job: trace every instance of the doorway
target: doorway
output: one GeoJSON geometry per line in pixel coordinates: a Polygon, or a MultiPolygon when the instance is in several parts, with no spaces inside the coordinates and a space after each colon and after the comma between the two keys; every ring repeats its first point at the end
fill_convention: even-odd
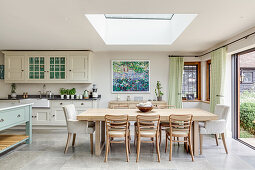
{"type": "Polygon", "coordinates": [[[235,79],[233,91],[234,97],[234,107],[233,109],[235,114],[234,117],[234,137],[249,146],[255,148],[255,49],[252,49],[239,53],[233,56],[234,66],[234,74],[235,79]]]}

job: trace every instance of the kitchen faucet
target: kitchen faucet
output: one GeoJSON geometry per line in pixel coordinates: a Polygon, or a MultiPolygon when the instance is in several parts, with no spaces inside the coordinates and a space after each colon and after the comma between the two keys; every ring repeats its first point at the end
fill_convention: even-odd
{"type": "Polygon", "coordinates": [[[46,85],[44,83],[43,87],[43,91],[38,91],[40,94],[40,100],[42,97],[42,95],[46,95],[46,99],[47,97],[47,93],[50,91],[46,91],[46,85]]]}

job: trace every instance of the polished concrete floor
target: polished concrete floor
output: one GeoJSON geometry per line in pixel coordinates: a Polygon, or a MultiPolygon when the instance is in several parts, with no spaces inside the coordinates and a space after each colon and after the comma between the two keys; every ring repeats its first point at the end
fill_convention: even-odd
{"type": "Polygon", "coordinates": [[[255,138],[238,138],[241,140],[246,143],[247,143],[252,146],[255,147],[255,138]]]}
{"type": "MultiPolygon", "coordinates": [[[[164,141],[161,146],[161,163],[157,162],[156,148],[151,145],[153,144],[142,144],[141,149],[140,161],[136,164],[136,154],[134,144],[131,145],[131,149],[130,162],[126,162],[125,149],[123,144],[113,144],[109,157],[108,162],[104,164],[104,151],[100,157],[90,155],[89,135],[77,135],[77,142],[75,148],[70,147],[67,154],[63,154],[67,135],[65,130],[33,130],[33,142],[31,145],[23,144],[8,152],[0,155],[0,170],[14,170],[18,169],[27,170],[39,170],[43,169],[48,170],[67,170],[72,169],[76,170],[85,169],[109,169],[124,170],[128,169],[133,170],[165,170],[198,169],[205,170],[209,169],[246,170],[255,169],[255,151],[240,143],[232,139],[227,139],[227,144],[229,151],[229,155],[225,154],[224,148],[221,140],[219,141],[220,145],[216,147],[215,139],[209,136],[204,139],[204,154],[196,157],[193,163],[190,156],[184,149],[183,145],[174,145],[172,161],[168,161],[169,151],[164,154],[164,141]]],[[[14,132],[9,130],[1,133],[12,133],[14,132]]]]}

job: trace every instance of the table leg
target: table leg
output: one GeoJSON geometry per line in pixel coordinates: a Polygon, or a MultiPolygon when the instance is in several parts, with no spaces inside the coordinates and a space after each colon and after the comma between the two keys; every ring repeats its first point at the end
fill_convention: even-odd
{"type": "Polygon", "coordinates": [[[194,121],[193,124],[193,148],[194,156],[198,156],[199,154],[199,125],[198,121],[194,121]]]}
{"type": "Polygon", "coordinates": [[[28,140],[26,140],[27,145],[28,144],[31,144],[32,142],[32,106],[30,105],[28,110],[29,112],[29,121],[26,122],[26,135],[29,136],[28,140]]]}
{"type": "Polygon", "coordinates": [[[105,133],[104,131],[105,127],[105,123],[104,122],[96,121],[95,124],[95,154],[96,156],[100,156],[101,154],[101,152],[104,146],[105,137],[105,133]]]}
{"type": "Polygon", "coordinates": [[[105,121],[101,121],[101,144],[103,145],[105,142],[105,121]]]}

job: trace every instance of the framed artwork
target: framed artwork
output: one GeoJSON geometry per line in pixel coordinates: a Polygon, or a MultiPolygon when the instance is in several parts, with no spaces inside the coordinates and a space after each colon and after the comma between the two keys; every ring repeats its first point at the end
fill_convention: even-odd
{"type": "Polygon", "coordinates": [[[112,93],[149,93],[150,91],[150,61],[148,60],[112,60],[112,93]]]}

